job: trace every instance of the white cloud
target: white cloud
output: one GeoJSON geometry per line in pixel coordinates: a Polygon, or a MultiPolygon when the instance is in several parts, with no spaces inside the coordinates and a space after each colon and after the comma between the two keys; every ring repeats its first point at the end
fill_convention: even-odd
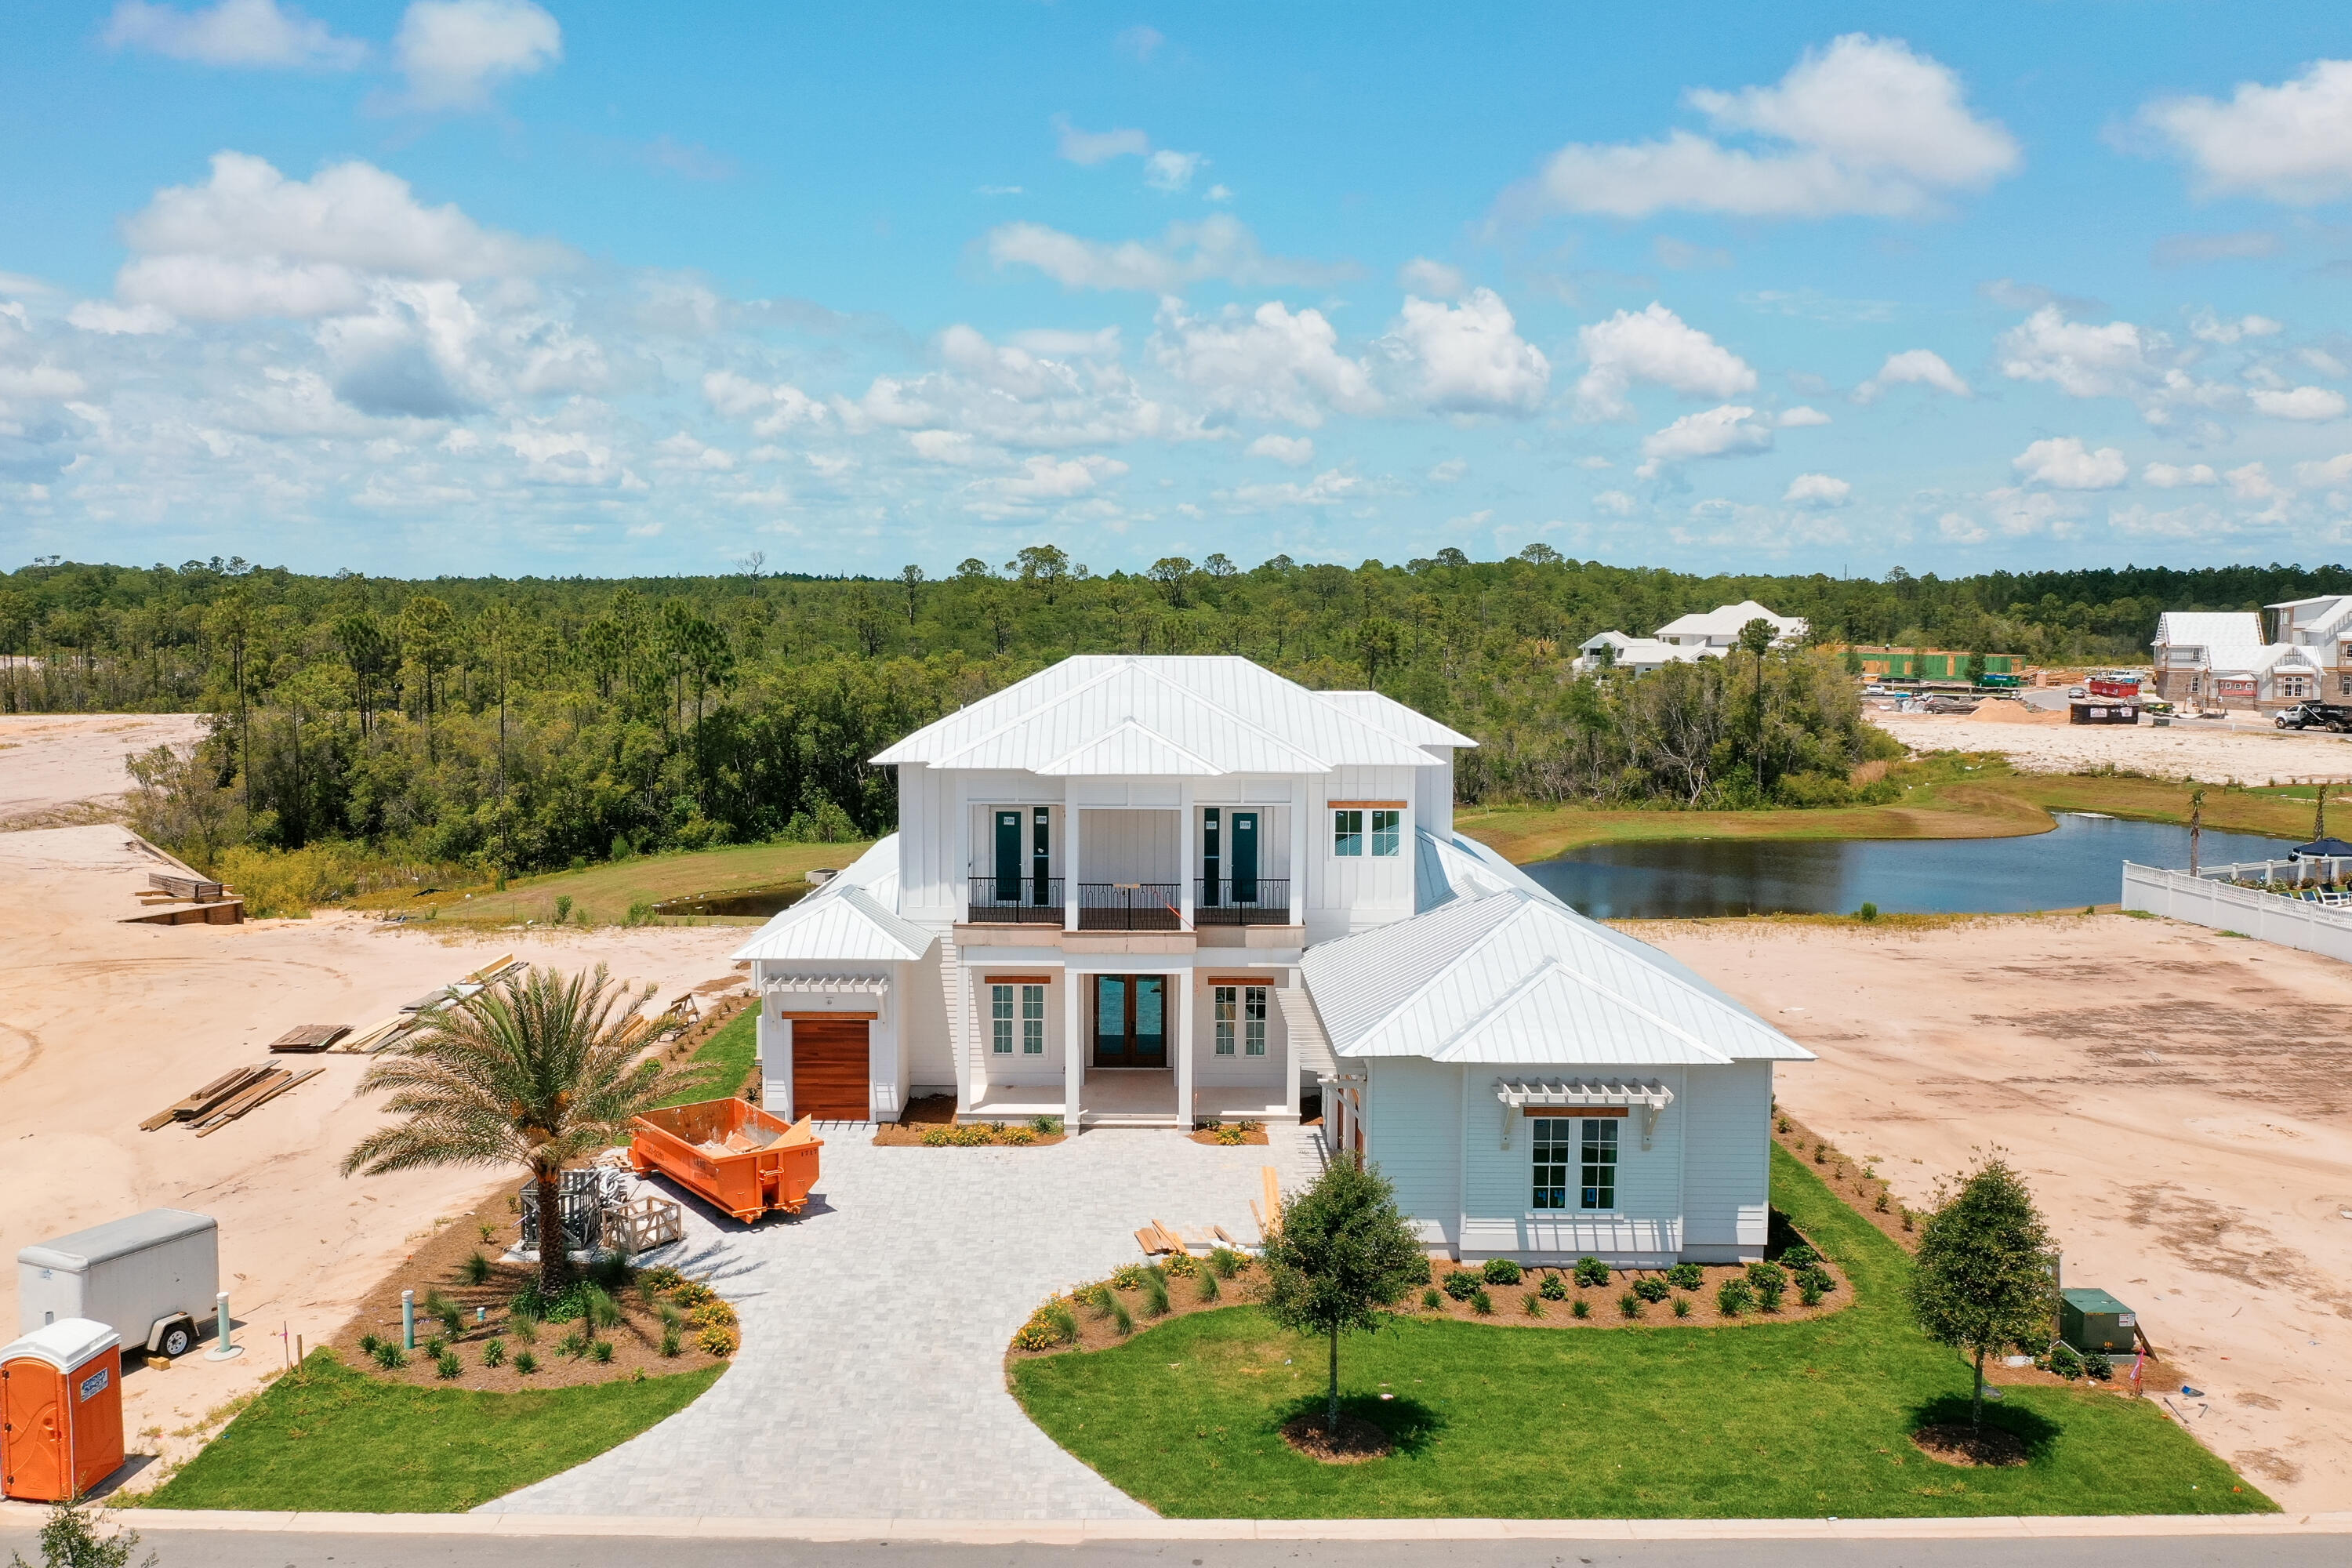
{"type": "Polygon", "coordinates": [[[1181,300],[1162,300],[1151,341],[1151,350],[1162,369],[1207,395],[1213,404],[1260,418],[1280,419],[1310,427],[1321,425],[1327,407],[1352,414],[1370,414],[1384,405],[1367,365],[1339,352],[1336,331],[1321,313],[1310,308],[1293,312],[1279,301],[1268,301],[1248,314],[1233,306],[1213,319],[1187,316],[1181,300]]]}
{"type": "Polygon", "coordinates": [[[1101,456],[1064,458],[1037,454],[1024,459],[1018,473],[973,481],[969,493],[982,502],[1019,505],[1075,499],[1094,491],[1102,483],[1129,472],[1127,462],[1101,456]]]}
{"type": "Polygon", "coordinates": [[[1833,422],[1828,415],[1808,405],[1800,405],[1787,409],[1778,416],[1775,423],[1781,428],[1794,428],[1827,426],[1833,422]]]}
{"type": "Polygon", "coordinates": [[[1166,42],[1164,35],[1149,25],[1138,24],[1122,30],[1114,40],[1115,47],[1142,63],[1148,63],[1166,42]]]}
{"type": "Polygon", "coordinates": [[[1467,290],[1466,279],[1458,268],[1426,258],[1417,258],[1403,265],[1398,271],[1398,285],[1409,292],[1433,298],[1451,300],[1461,298],[1467,290]]]}
{"type": "Polygon", "coordinates": [[[1622,490],[1610,489],[1596,493],[1592,499],[1594,510],[1620,517],[1630,517],[1636,509],[1636,503],[1633,496],[1622,490]]]}
{"type": "Polygon", "coordinates": [[[1450,484],[1457,481],[1466,475],[1469,466],[1465,459],[1454,458],[1440,461],[1428,471],[1427,478],[1434,483],[1450,484]]]}
{"type": "Polygon", "coordinates": [[[1634,382],[1660,384],[1685,396],[1729,397],[1756,388],[1757,374],[1747,363],[1654,300],[1640,313],[1622,310],[1606,321],[1580,328],[1578,348],[1588,367],[1575,390],[1580,416],[1589,419],[1632,417],[1633,410],[1627,395],[1634,382]]]}
{"type": "Polygon", "coordinates": [[[2081,501],[2047,491],[2000,488],[1985,495],[1990,526],[2000,536],[2012,539],[2043,536],[2065,540],[2076,536],[2084,510],[2081,501]]]}
{"type": "Polygon", "coordinates": [[[139,0],[121,0],[109,20],[103,39],[110,47],[140,49],[205,65],[253,68],[264,67],[351,69],[362,62],[369,50],[362,41],[336,37],[328,26],[272,0],[221,0],[211,7],[187,12],[139,0]]]}
{"type": "Polygon", "coordinates": [[[1157,241],[1133,240],[1113,243],[1088,240],[1037,224],[1024,222],[1003,225],[989,232],[986,244],[991,260],[998,266],[1030,266],[1070,289],[1178,293],[1192,283],[1213,278],[1245,286],[1276,287],[1290,284],[1320,284],[1340,275],[1343,269],[1265,255],[1248,227],[1222,212],[1196,223],[1173,223],[1157,241]]]}
{"type": "Polygon", "coordinates": [[[1848,481],[1823,473],[1803,473],[1792,478],[1781,500],[1786,503],[1816,508],[1832,508],[1844,506],[1851,500],[1852,487],[1848,481]]]}
{"type": "Polygon", "coordinates": [[[2000,372],[2009,378],[2050,384],[2076,397],[2135,395],[2159,374],[2148,358],[2149,343],[2136,325],[2119,321],[2098,326],[2068,321],[2057,306],[2038,308],[2025,321],[2003,333],[1997,345],[2000,372]]]}
{"type": "Polygon", "coordinates": [[[1340,504],[1354,496],[1361,487],[1361,480],[1352,474],[1336,468],[1324,471],[1304,484],[1290,480],[1271,484],[1246,484],[1215,493],[1213,498],[1229,510],[1240,512],[1260,512],[1297,507],[1325,508],[1340,504]]]}
{"type": "Polygon", "coordinates": [[[2129,476],[2128,465],[2120,450],[2110,447],[2089,451],[2079,437],[2051,437],[2032,442],[2011,464],[2022,480],[2060,489],[2079,490],[2111,489],[2124,484],[2129,476]]]}
{"type": "Polygon", "coordinates": [[[1051,123],[1056,133],[1056,154],[1062,159],[1088,168],[1125,156],[1147,156],[1151,150],[1149,135],[1139,129],[1118,129],[1098,132],[1084,131],[1073,125],[1066,115],[1054,115],[1051,123]]]}
{"type": "Polygon", "coordinates": [[[169,312],[149,304],[126,307],[101,300],[84,300],[77,303],[68,313],[68,323],[81,330],[105,335],[150,335],[170,331],[177,322],[169,312]]]}
{"type": "Polygon", "coordinates": [[[1169,192],[1180,191],[1188,187],[1198,172],[1209,163],[1202,153],[1160,149],[1150,153],[1145,160],[1145,183],[1152,188],[1169,192]]]}
{"type": "Polygon", "coordinates": [[[1199,422],[1143,395],[1116,361],[1064,359],[992,342],[972,328],[959,324],[941,333],[937,347],[940,368],[913,378],[877,375],[861,399],[832,398],[830,410],[851,436],[878,428],[962,430],[992,443],[1035,448],[1103,445],[1151,437],[1187,438],[1200,435],[1199,422]]]}
{"type": "Polygon", "coordinates": [[[2297,482],[2309,489],[2324,489],[2342,485],[2352,480],[2352,452],[2322,461],[2299,463],[2294,470],[2297,482]]]}
{"type": "Polygon", "coordinates": [[[1118,358],[1122,349],[1120,327],[1111,326],[1090,331],[1048,329],[1019,330],[1007,335],[1007,342],[1038,356],[1064,359],[1118,358]]]}
{"type": "Polygon", "coordinates": [[[2276,335],[2284,330],[2282,322],[2252,313],[2234,320],[2219,318],[2209,310],[2198,313],[2191,321],[2191,334],[2201,341],[2226,345],[2234,344],[2245,339],[2254,339],[2276,335]]]}
{"type": "Polygon", "coordinates": [[[2249,391],[2248,397],[2257,411],[2268,417],[2302,422],[2319,422],[2341,417],[2348,407],[2345,395],[2331,389],[2307,385],[2282,390],[2258,388],[2249,391]]]}
{"type": "Polygon", "coordinates": [[[1963,399],[1972,396],[1972,388],[1940,355],[1925,348],[1904,351],[1889,355],[1876,374],[1861,384],[1853,393],[1856,402],[1871,403],[1890,387],[1907,384],[1923,385],[1963,399]]]}
{"type": "Polygon", "coordinates": [[[1644,462],[1635,469],[1638,478],[1654,479],[1669,464],[1699,458],[1754,454],[1771,448],[1774,439],[1771,425],[1757,420],[1753,407],[1728,405],[1683,416],[1644,438],[1642,447],[1644,462]]]}
{"type": "Polygon", "coordinates": [[[2242,82],[2227,103],[2198,95],[2158,100],[2142,108],[2140,121],[2169,142],[2195,172],[2198,192],[2207,195],[2253,195],[2286,205],[2307,205],[2334,201],[2352,193],[2352,59],[2315,61],[2301,77],[2273,86],[2242,82]]]}
{"type": "Polygon", "coordinates": [[[969,432],[939,429],[910,431],[907,437],[909,447],[921,458],[928,461],[956,466],[994,466],[1004,461],[1003,454],[993,448],[983,448],[969,432]]]}
{"type": "Polygon", "coordinates": [[[1936,212],[1948,194],[1981,189],[2019,166],[2018,144],[1999,123],[1972,114],[1955,72],[1900,41],[1851,34],[1806,53],[1777,85],[1731,92],[1693,89],[1685,97],[1721,135],[1754,134],[1768,143],[1757,152],[1677,129],[1659,142],[1570,145],[1553,154],[1535,179],[1512,194],[1512,205],[1635,218],[1674,209],[1751,216],[1915,216],[1936,212]]]}
{"type": "Polygon", "coordinates": [[[829,412],[824,405],[789,384],[764,384],[730,371],[707,373],[701,383],[706,399],[714,411],[727,417],[739,418],[756,416],[752,427],[754,435],[770,438],[799,426],[824,425],[829,412]]]}
{"type": "Polygon", "coordinates": [[[1267,458],[1289,467],[1302,467],[1312,461],[1315,455],[1314,444],[1311,438],[1288,437],[1270,433],[1257,437],[1245,449],[1248,455],[1267,458]]]}
{"type": "Polygon", "coordinates": [[[166,187],[124,226],[134,257],[118,274],[117,295],[132,306],[151,306],[186,319],[221,321],[268,315],[304,318],[361,309],[370,299],[373,279],[461,279],[528,274],[559,262],[562,250],[484,228],[451,204],[432,209],[417,203],[405,181],[358,161],[326,167],[310,181],[289,180],[265,160],[226,151],[214,156],[210,179],[202,185],[166,187]]]}
{"type": "Polygon", "coordinates": [[[1222,183],[1213,184],[1203,194],[1203,199],[1213,203],[1223,203],[1232,201],[1234,193],[1229,186],[1222,183]]]}
{"type": "Polygon", "coordinates": [[[1481,287],[1456,307],[1408,295],[1390,340],[1412,357],[1416,395],[1424,406],[1450,412],[1528,413],[1538,406],[1549,386],[1550,366],[1543,353],[1517,335],[1514,315],[1494,291],[1481,287]]]}
{"type": "Polygon", "coordinates": [[[2296,350],[2296,356],[2309,368],[2325,376],[2339,380],[2352,373],[2343,362],[2326,351],[2306,346],[2296,350]]]}
{"type": "Polygon", "coordinates": [[[2236,499],[2250,501],[2275,500],[2284,494],[2269,474],[2265,464],[2258,460],[2228,471],[2223,476],[2236,499]]]}
{"type": "Polygon", "coordinates": [[[2220,483],[2219,477],[2211,467],[2202,463],[2181,466],[2151,461],[2143,468],[2142,482],[2159,489],[2211,487],[2220,483]]]}
{"type": "Polygon", "coordinates": [[[507,79],[536,74],[562,58],[562,31],[554,16],[530,0],[414,0],[405,12],[393,45],[396,60],[410,87],[404,106],[423,111],[478,110],[488,106],[494,89],[507,79]]]}

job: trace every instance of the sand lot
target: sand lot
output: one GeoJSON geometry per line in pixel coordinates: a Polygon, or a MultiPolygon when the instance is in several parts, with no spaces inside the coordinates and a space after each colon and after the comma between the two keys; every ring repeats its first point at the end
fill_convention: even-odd
{"type": "Polygon", "coordinates": [[[2192,721],[2160,729],[2144,723],[2137,727],[2075,726],[2063,722],[1990,722],[1972,715],[1907,714],[1865,707],[1865,718],[1917,751],[1957,750],[2003,752],[2020,768],[2040,772],[2089,772],[2109,765],[2159,776],[2257,784],[2272,780],[2352,777],[2352,737],[2315,732],[2200,728],[2192,721]]]}
{"type": "Polygon", "coordinates": [[[203,720],[198,715],[88,714],[0,715],[0,831],[89,820],[113,805],[131,784],[123,765],[126,754],[151,750],[158,744],[193,742],[203,731],[203,720]]]}
{"type": "Polygon", "coordinates": [[[1905,1203],[1925,1206],[1937,1176],[1963,1171],[1975,1146],[2001,1145],[2029,1176],[2063,1247],[2069,1284],[2104,1287],[2140,1311],[2145,1331],[2205,1396],[2171,1401],[2194,1431],[2290,1510],[2352,1508],[2352,1083],[2344,1044],[2352,1035],[2352,969],[2319,957],[2170,922],[2108,916],[1994,919],[1917,934],[1747,921],[1630,923],[1626,928],[1692,964],[1820,1055],[1819,1062],[1785,1066],[1776,1079],[1780,1104],[1846,1151],[1875,1158],[1905,1203]]]}
{"type": "Polygon", "coordinates": [[[124,1379],[128,1432],[162,1427],[166,1437],[133,1437],[134,1449],[184,1458],[190,1439],[169,1437],[284,1363],[280,1326],[317,1344],[347,1318],[360,1295],[441,1217],[464,1212],[515,1173],[460,1169],[348,1181],[335,1173],[340,1157],[379,1117],[352,1092],[371,1058],[334,1054],[279,1058],[325,1074],[203,1139],[182,1126],[142,1133],[136,1123],[231,1068],[263,1059],[268,1042],[299,1023],[372,1024],[414,997],[508,952],[572,970],[605,961],[617,977],[658,982],[663,1001],[689,985],[734,976],[727,955],[746,933],[728,928],[646,929],[457,938],[342,914],[226,926],[119,924],[156,861],[129,846],[125,828],[93,825],[0,834],[0,1329],[16,1327],[15,1252],[28,1243],[155,1205],[184,1207],[215,1215],[221,1225],[222,1287],[230,1292],[247,1354],[225,1364],[192,1353],[166,1371],[131,1370],[124,1379]]]}

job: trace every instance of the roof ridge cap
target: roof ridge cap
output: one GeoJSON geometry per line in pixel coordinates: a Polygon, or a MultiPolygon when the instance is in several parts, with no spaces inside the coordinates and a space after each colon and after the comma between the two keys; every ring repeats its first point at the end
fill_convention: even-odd
{"type": "Polygon", "coordinates": [[[1063,764],[1079,752],[1102,744],[1122,731],[1133,729],[1183,757],[1198,763],[1216,776],[1228,776],[1232,771],[1217,764],[1141,721],[1131,714],[1120,721],[1111,731],[1085,741],[1050,760],[1033,771],[1042,774],[1063,764]]]}
{"type": "MultiPolygon", "coordinates": [[[[1197,702],[1241,727],[1253,731],[1326,772],[1330,771],[1335,764],[1263,724],[1242,716],[1225,704],[1171,679],[1153,668],[1139,666],[1139,672],[1189,700],[1197,702]]],[[[1247,660],[1239,660],[1272,679],[1294,686],[1297,685],[1247,660]]],[[[1225,656],[1200,656],[1205,658],[1217,658],[1225,656]]],[[[1222,773],[1230,770],[1219,769],[1222,773]]]]}
{"type": "MultiPolygon", "coordinates": [[[[985,731],[929,765],[939,766],[953,765],[953,760],[1041,714],[1075,698],[1118,675],[1125,666],[1117,661],[1125,656],[1114,656],[1108,662],[1108,667],[1059,693],[1045,703],[1026,710],[985,731]]],[[[1005,695],[1025,682],[1017,682],[991,696],[1005,695]]],[[[1038,673],[1040,677],[1067,661],[1059,661],[1038,673]]]]}

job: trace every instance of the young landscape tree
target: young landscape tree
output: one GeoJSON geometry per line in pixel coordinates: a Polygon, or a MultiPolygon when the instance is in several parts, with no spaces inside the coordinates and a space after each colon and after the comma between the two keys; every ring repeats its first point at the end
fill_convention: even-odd
{"type": "Polygon", "coordinates": [[[541,1289],[551,1296],[562,1290],[570,1272],[561,1218],[561,1173],[566,1166],[627,1138],[630,1119],[657,1106],[697,1076],[689,1069],[640,1058],[645,1048],[667,1034],[667,1026],[631,1035],[626,1021],[653,994],[614,985],[601,963],[592,973],[560,974],[544,967],[526,970],[446,1010],[413,1041],[371,1068],[359,1085],[360,1092],[393,1091],[384,1108],[402,1118],[362,1139],[341,1162],[342,1174],[378,1174],[438,1165],[522,1165],[536,1184],[541,1289]]]}
{"type": "Polygon", "coordinates": [[[1427,1255],[1397,1205],[1391,1184],[1351,1154],[1342,1154],[1310,1185],[1283,1204],[1279,1223],[1264,1249],[1269,1284],[1264,1308],[1276,1322],[1296,1332],[1325,1335],[1329,1348],[1326,1433],[1337,1438],[1339,1417],[1339,1349],[1341,1334],[1378,1330],[1388,1308],[1427,1277],[1427,1255]]]}
{"type": "Polygon", "coordinates": [[[1981,1426],[1986,1354],[2013,1343],[2032,1343],[2046,1335],[2053,1308],[2049,1232],[2021,1175],[1997,1152],[1983,1156],[1956,1191],[1944,1195],[1923,1225],[1909,1294],[1918,1324],[1931,1339],[1972,1352],[1975,1375],[1970,1423],[1981,1426]]]}

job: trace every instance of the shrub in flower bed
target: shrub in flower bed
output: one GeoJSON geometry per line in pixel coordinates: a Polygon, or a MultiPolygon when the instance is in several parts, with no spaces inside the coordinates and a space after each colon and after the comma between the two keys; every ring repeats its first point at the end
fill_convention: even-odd
{"type": "Polygon", "coordinates": [[[1654,1304],[1664,1300],[1669,1293],[1669,1287],[1665,1280],[1654,1276],[1648,1276],[1636,1280],[1632,1287],[1632,1291],[1644,1302],[1654,1304]]]}
{"type": "Polygon", "coordinates": [[[740,1333],[732,1327],[715,1321],[702,1328],[697,1337],[697,1342],[699,1348],[709,1354],[720,1357],[731,1356],[740,1346],[740,1333]]]}
{"type": "Polygon", "coordinates": [[[1610,1281],[1611,1272],[1609,1266],[1593,1257],[1588,1256],[1580,1258],[1574,1267],[1574,1280],[1580,1288],[1606,1286],[1610,1281]]]}
{"type": "Polygon", "coordinates": [[[1696,1291],[1704,1282],[1704,1271],[1697,1263],[1683,1262],[1675,1265],[1666,1272],[1668,1282],[1676,1289],[1687,1291],[1696,1291]]]}
{"type": "Polygon", "coordinates": [[[1521,1266],[1511,1258],[1497,1257],[1486,1260],[1480,1271],[1485,1283],[1498,1285],[1516,1285],[1523,1279],[1521,1266]]]}
{"type": "Polygon", "coordinates": [[[1447,1273],[1442,1282],[1445,1294],[1459,1301],[1467,1301],[1473,1299],[1481,1285],[1480,1276],[1466,1269],[1455,1269],[1447,1273]]]}
{"type": "Polygon", "coordinates": [[[1738,1317],[1754,1302],[1755,1295],[1753,1288],[1743,1279],[1726,1279],[1717,1289],[1717,1305],[1718,1312],[1727,1318],[1738,1317]]]}
{"type": "Polygon", "coordinates": [[[1563,1276],[1554,1269],[1545,1273],[1538,1288],[1538,1294],[1544,1300],[1556,1301],[1566,1300],[1569,1291],[1563,1276]]]}

